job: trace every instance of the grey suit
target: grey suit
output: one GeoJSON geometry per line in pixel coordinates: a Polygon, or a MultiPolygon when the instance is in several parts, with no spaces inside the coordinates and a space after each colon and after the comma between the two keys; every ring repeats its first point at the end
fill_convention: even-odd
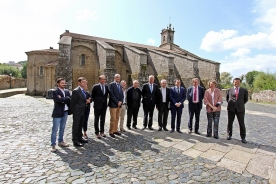
{"type": "Polygon", "coordinates": [[[248,100],[248,91],[244,88],[239,87],[238,98],[236,98],[235,88],[233,87],[226,91],[226,100],[228,103],[227,107],[228,113],[228,125],[227,130],[228,136],[232,137],[232,128],[235,117],[236,114],[239,123],[240,129],[240,133],[241,139],[245,139],[246,135],[246,130],[244,122],[245,108],[245,104],[248,100]]]}

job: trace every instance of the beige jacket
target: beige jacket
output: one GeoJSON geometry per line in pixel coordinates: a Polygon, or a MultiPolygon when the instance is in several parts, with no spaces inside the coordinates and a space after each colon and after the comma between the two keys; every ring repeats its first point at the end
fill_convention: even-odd
{"type": "MultiPolygon", "coordinates": [[[[204,103],[206,106],[207,113],[208,111],[209,113],[213,111],[211,107],[208,105],[206,104],[211,103],[209,104],[213,105],[212,102],[212,97],[211,92],[212,94],[210,87],[209,89],[205,91],[204,98],[204,103]]],[[[217,88],[215,88],[214,91],[214,107],[217,103],[218,102],[222,102],[222,98],[221,91],[217,88]]],[[[217,111],[221,111],[221,105],[220,105],[217,110],[217,111]]]]}

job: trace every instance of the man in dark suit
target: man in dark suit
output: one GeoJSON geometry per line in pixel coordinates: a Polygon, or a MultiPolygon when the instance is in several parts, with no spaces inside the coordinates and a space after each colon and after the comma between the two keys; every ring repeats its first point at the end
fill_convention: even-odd
{"type": "Polygon", "coordinates": [[[199,79],[197,78],[193,78],[192,81],[193,86],[189,87],[188,90],[187,94],[189,111],[189,120],[188,124],[189,132],[187,133],[192,133],[193,122],[193,118],[195,114],[195,131],[193,131],[197,134],[200,134],[199,130],[198,132],[199,126],[199,124],[200,112],[202,108],[202,101],[204,97],[204,90],[201,86],[197,85],[199,84],[199,79]]]}
{"type": "Polygon", "coordinates": [[[169,100],[170,94],[170,89],[166,87],[167,85],[166,81],[167,80],[163,79],[161,81],[161,89],[160,87],[157,91],[156,106],[156,107],[158,111],[158,121],[159,127],[158,131],[161,131],[162,129],[162,128],[166,131],[168,131],[167,127],[166,129],[167,123],[167,121],[169,109],[169,104],[170,98],[169,100]]]}
{"type": "Polygon", "coordinates": [[[180,86],[180,79],[175,79],[174,82],[175,82],[175,86],[170,88],[170,98],[171,116],[171,131],[169,132],[173,133],[175,130],[175,118],[177,114],[177,120],[176,129],[178,133],[182,133],[182,131],[180,129],[181,119],[182,113],[184,106],[184,102],[186,99],[186,92],[185,88],[181,87],[180,86]]]}
{"type": "Polygon", "coordinates": [[[114,82],[110,83],[109,88],[109,101],[108,105],[110,110],[110,126],[109,135],[114,138],[115,138],[115,134],[117,135],[121,135],[121,134],[118,130],[118,125],[120,114],[120,112],[121,106],[123,102],[123,97],[124,99],[122,88],[120,84],[120,76],[119,74],[115,74],[114,77],[114,82]]]}
{"type": "Polygon", "coordinates": [[[83,138],[82,129],[85,119],[85,113],[87,102],[91,103],[89,99],[86,99],[86,94],[84,89],[86,88],[87,82],[85,78],[84,77],[80,77],[78,80],[78,87],[73,90],[72,95],[71,102],[70,102],[72,114],[73,114],[73,118],[72,135],[73,139],[72,139],[74,146],[80,147],[84,145],[81,143],[85,143],[89,142],[87,140],[83,138]]]}
{"type": "Polygon", "coordinates": [[[154,110],[156,103],[156,99],[158,87],[157,84],[154,83],[154,77],[155,76],[151,75],[149,77],[149,82],[143,85],[142,92],[143,99],[142,99],[144,114],[143,125],[143,129],[145,129],[148,125],[148,129],[153,130],[152,126],[153,120],[153,118],[152,120],[154,110]],[[148,115],[149,117],[149,122],[148,119],[148,115]]]}
{"type": "Polygon", "coordinates": [[[136,80],[133,81],[133,86],[128,89],[127,92],[127,127],[130,131],[131,129],[131,120],[133,116],[133,122],[132,127],[135,129],[137,129],[137,118],[140,106],[141,100],[141,90],[137,87],[139,86],[139,82],[136,80]]]}
{"type": "Polygon", "coordinates": [[[240,136],[242,140],[243,143],[247,143],[246,138],[245,140],[246,134],[246,130],[244,122],[245,110],[245,104],[248,100],[248,91],[244,88],[240,87],[241,80],[239,79],[241,78],[235,78],[233,81],[234,87],[227,90],[226,95],[226,100],[228,103],[227,109],[228,111],[228,122],[227,131],[228,135],[227,140],[230,140],[232,135],[233,122],[236,115],[238,120],[240,129],[240,136]]]}
{"type": "Polygon", "coordinates": [[[59,133],[58,144],[60,147],[66,147],[70,146],[68,144],[64,142],[63,137],[67,119],[70,105],[70,100],[71,96],[69,91],[65,89],[66,83],[65,79],[64,78],[61,78],[57,79],[57,87],[53,92],[54,107],[52,115],[53,119],[53,123],[51,137],[51,150],[52,152],[56,152],[56,137],[58,129],[59,129],[59,133]]]}
{"type": "Polygon", "coordinates": [[[106,135],[104,133],[105,119],[106,115],[107,103],[107,97],[109,92],[108,87],[105,83],[106,82],[106,78],[105,75],[100,75],[98,79],[99,79],[99,83],[94,85],[92,88],[91,96],[94,103],[93,105],[94,109],[94,123],[95,133],[98,139],[101,139],[101,137],[106,137],[106,135]],[[99,127],[99,118],[100,120],[100,130],[99,127]]]}

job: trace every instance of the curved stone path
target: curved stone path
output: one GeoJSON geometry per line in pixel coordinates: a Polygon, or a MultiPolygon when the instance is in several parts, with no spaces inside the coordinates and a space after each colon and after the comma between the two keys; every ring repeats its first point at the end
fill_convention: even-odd
{"type": "MultiPolygon", "coordinates": [[[[203,135],[187,134],[187,104],[183,111],[182,126],[183,134],[157,131],[157,111],[155,111],[154,131],[142,130],[142,109],[140,109],[139,116],[138,130],[131,130],[114,139],[110,137],[99,140],[95,138],[93,123],[93,109],[90,116],[88,129],[89,143],[82,148],[76,148],[72,146],[71,135],[72,116],[68,118],[65,135],[65,139],[71,146],[63,149],[58,147],[57,153],[50,153],[50,135],[52,123],[51,113],[53,106],[53,101],[42,98],[35,98],[23,95],[16,95],[9,98],[0,99],[0,183],[150,183],[271,183],[276,183],[276,131],[275,106],[263,105],[252,103],[247,103],[246,123],[248,144],[241,144],[239,137],[238,124],[235,120],[233,138],[230,142],[226,140],[227,113],[224,105],[221,116],[220,129],[220,139],[206,138],[206,119],[205,110],[201,112],[200,130],[203,135]]],[[[109,124],[109,109],[106,120],[106,132],[108,132],[109,124]]]]}

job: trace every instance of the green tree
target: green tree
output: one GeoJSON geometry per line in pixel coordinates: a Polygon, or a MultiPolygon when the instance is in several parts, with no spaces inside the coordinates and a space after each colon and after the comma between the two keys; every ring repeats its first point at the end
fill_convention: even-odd
{"type": "Polygon", "coordinates": [[[21,77],[25,79],[27,78],[27,65],[28,63],[27,62],[23,64],[23,67],[21,71],[20,70],[21,74],[21,77]]]}
{"type": "Polygon", "coordinates": [[[245,76],[246,82],[248,85],[252,87],[255,79],[256,77],[260,72],[260,71],[253,70],[253,71],[248,72],[245,76]]]}
{"type": "Polygon", "coordinates": [[[253,83],[254,89],[255,90],[259,91],[264,90],[274,90],[275,92],[276,88],[276,76],[272,74],[268,73],[260,72],[256,77],[253,83]]]}
{"type": "Polygon", "coordinates": [[[230,88],[232,83],[232,78],[233,78],[229,72],[222,72],[220,75],[220,79],[222,88],[227,89],[225,88],[230,88]]]}
{"type": "Polygon", "coordinates": [[[14,77],[20,78],[21,76],[21,75],[20,71],[16,68],[6,64],[0,64],[0,75],[10,75],[10,74],[14,77]]]}

